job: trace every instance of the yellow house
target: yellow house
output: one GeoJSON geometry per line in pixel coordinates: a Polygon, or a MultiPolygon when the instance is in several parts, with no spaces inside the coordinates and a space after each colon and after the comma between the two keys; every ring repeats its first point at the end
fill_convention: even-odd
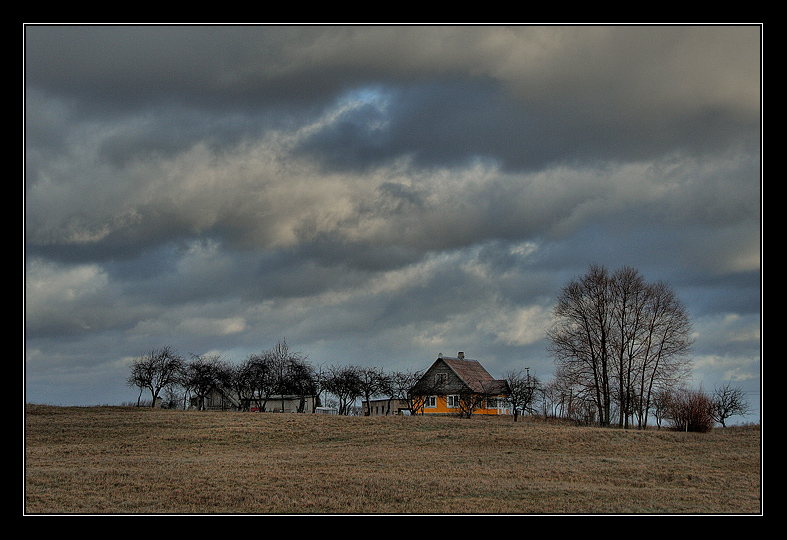
{"type": "Polygon", "coordinates": [[[454,414],[468,417],[472,414],[497,415],[511,413],[508,397],[509,391],[507,381],[494,379],[478,361],[465,358],[464,353],[460,351],[456,357],[446,357],[440,354],[437,359],[410,391],[415,414],[454,414]]]}

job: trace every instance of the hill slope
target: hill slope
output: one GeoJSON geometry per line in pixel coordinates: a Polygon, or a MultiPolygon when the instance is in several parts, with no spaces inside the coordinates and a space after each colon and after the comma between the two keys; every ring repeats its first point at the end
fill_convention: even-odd
{"type": "Polygon", "coordinates": [[[115,407],[73,408],[28,405],[26,412],[25,513],[465,513],[759,513],[761,509],[760,427],[725,428],[704,434],[562,426],[527,420],[513,423],[510,418],[348,417],[284,414],[225,413],[159,410],[115,407]]]}

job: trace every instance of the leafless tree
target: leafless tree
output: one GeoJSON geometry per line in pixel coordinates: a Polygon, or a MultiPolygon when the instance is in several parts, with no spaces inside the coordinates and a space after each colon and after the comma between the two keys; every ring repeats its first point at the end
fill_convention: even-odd
{"type": "Polygon", "coordinates": [[[224,396],[230,396],[226,390],[230,387],[230,366],[220,357],[220,355],[192,355],[191,360],[183,366],[184,380],[197,399],[198,410],[204,410],[206,397],[213,392],[217,392],[224,396]]]}
{"type": "Polygon", "coordinates": [[[305,405],[305,396],[317,393],[316,376],[313,369],[308,363],[304,355],[291,349],[285,339],[280,341],[272,348],[255,357],[255,361],[260,375],[265,377],[260,379],[260,388],[265,402],[272,394],[280,394],[282,401],[282,411],[284,407],[284,396],[289,394],[300,396],[299,412],[303,412],[305,405]]]}
{"type": "Polygon", "coordinates": [[[665,389],[659,388],[654,392],[651,400],[652,412],[656,422],[657,427],[661,428],[663,422],[667,417],[670,398],[670,391],[665,389]]]}
{"type": "Polygon", "coordinates": [[[305,357],[299,354],[291,354],[287,363],[285,385],[282,389],[282,393],[292,394],[299,397],[299,401],[298,412],[305,413],[306,397],[310,395],[317,395],[318,387],[316,380],[316,374],[313,368],[307,361],[305,357]]]}
{"type": "Polygon", "coordinates": [[[272,370],[274,384],[276,391],[281,397],[282,402],[281,406],[284,411],[284,399],[285,389],[287,382],[289,364],[292,355],[287,344],[286,339],[282,341],[278,341],[276,345],[270,350],[266,354],[272,370]]]}
{"type": "Polygon", "coordinates": [[[714,420],[722,425],[722,427],[726,427],[726,420],[730,417],[736,415],[744,415],[749,412],[749,405],[741,388],[737,387],[733,387],[728,383],[723,386],[715,388],[714,392],[712,396],[714,420]]]}
{"type": "Polygon", "coordinates": [[[610,282],[610,299],[612,310],[612,328],[610,344],[613,356],[615,360],[612,364],[613,377],[617,380],[616,399],[619,418],[618,423],[620,427],[627,427],[632,413],[634,396],[632,379],[635,375],[635,363],[641,348],[643,327],[643,315],[647,288],[643,278],[637,271],[629,267],[624,267],[615,273],[610,282]]]}
{"type": "Polygon", "coordinates": [[[579,424],[585,425],[597,422],[597,407],[595,399],[595,394],[590,387],[582,382],[578,382],[572,375],[568,374],[562,367],[557,367],[554,379],[537,387],[537,394],[540,398],[542,410],[545,419],[551,417],[567,419],[579,424]]]}
{"type": "Polygon", "coordinates": [[[418,409],[418,404],[422,410],[423,401],[418,401],[416,397],[410,392],[423,375],[423,371],[418,371],[412,371],[394,372],[390,374],[391,389],[394,398],[406,401],[411,414],[415,414],[418,409]]]}
{"type": "Polygon", "coordinates": [[[658,389],[668,390],[684,383],[688,377],[690,366],[688,354],[693,342],[691,335],[691,325],[687,311],[673,290],[661,281],[648,287],[644,317],[644,329],[636,366],[639,374],[638,385],[634,390],[639,400],[635,403],[638,420],[638,427],[646,428],[654,391],[658,389]]]}
{"type": "Polygon", "coordinates": [[[536,391],[540,384],[538,380],[535,376],[530,376],[529,370],[512,371],[505,372],[504,377],[508,384],[509,388],[509,394],[508,398],[513,410],[513,420],[516,422],[520,413],[532,412],[532,408],[536,391]]]}
{"type": "MultiPolygon", "coordinates": [[[[367,367],[360,367],[356,370],[358,378],[360,397],[362,397],[370,404],[372,398],[380,394],[384,390],[385,378],[382,369],[372,366],[367,367]]],[[[371,414],[370,405],[364,413],[367,416],[371,414]]]]}
{"type": "Polygon", "coordinates": [[[316,406],[322,406],[327,405],[328,397],[328,391],[326,387],[326,383],[328,378],[328,372],[324,363],[320,363],[313,369],[315,394],[317,397],[316,406]],[[323,401],[322,396],[323,392],[325,392],[325,401],[323,401]]]}
{"type": "MultiPolygon", "coordinates": [[[[391,402],[396,398],[397,390],[394,384],[394,378],[392,373],[385,373],[382,369],[380,372],[379,382],[377,391],[378,395],[383,396],[387,399],[386,409],[384,414],[387,415],[391,413],[391,402]]],[[[371,403],[368,402],[367,415],[371,414],[371,403]]]]}
{"type": "Polygon", "coordinates": [[[239,401],[239,409],[247,411],[253,406],[259,407],[260,396],[257,392],[256,380],[253,359],[256,355],[251,355],[238,365],[231,366],[231,386],[239,401]]]}
{"type": "Polygon", "coordinates": [[[412,414],[424,413],[424,409],[427,405],[427,401],[433,396],[445,393],[447,381],[447,377],[438,376],[440,377],[419,377],[410,388],[408,394],[411,405],[412,414]]]}
{"type": "Polygon", "coordinates": [[[162,390],[177,383],[185,360],[168,345],[160,349],[155,349],[132,362],[131,373],[127,379],[127,385],[140,388],[140,396],[143,389],[147,389],[151,392],[152,406],[155,406],[162,390]]]}
{"type": "Polygon", "coordinates": [[[184,396],[178,393],[178,386],[174,385],[166,387],[163,391],[162,402],[162,408],[169,409],[175,409],[180,408],[181,404],[185,403],[184,396]]]}
{"type": "Polygon", "coordinates": [[[324,385],[327,391],[336,396],[339,402],[339,415],[347,415],[351,412],[351,408],[356,399],[362,395],[361,384],[361,378],[359,374],[359,368],[355,366],[333,366],[327,371],[324,385]]]}
{"type": "Polygon", "coordinates": [[[476,410],[482,407],[485,399],[489,397],[486,393],[479,393],[475,392],[469,388],[463,388],[455,394],[457,401],[455,404],[459,410],[459,418],[470,418],[474,412],[476,410]]]}
{"type": "Polygon", "coordinates": [[[248,387],[242,392],[250,397],[250,406],[253,402],[259,410],[264,410],[268,400],[272,395],[276,393],[277,384],[274,369],[272,356],[268,350],[261,353],[256,353],[249,355],[242,365],[240,371],[239,376],[242,380],[237,383],[248,387]]]}
{"type": "Polygon", "coordinates": [[[548,332],[550,343],[549,350],[558,365],[578,383],[582,384],[593,393],[593,400],[598,410],[599,422],[603,425],[609,425],[611,408],[610,355],[610,343],[613,321],[613,312],[611,303],[610,278],[608,271],[602,266],[592,265],[586,274],[564,286],[554,309],[555,322],[548,332]]]}
{"type": "Polygon", "coordinates": [[[557,376],[539,389],[541,413],[545,420],[551,417],[558,417],[562,416],[565,409],[566,396],[571,394],[565,391],[565,379],[557,376]]]}

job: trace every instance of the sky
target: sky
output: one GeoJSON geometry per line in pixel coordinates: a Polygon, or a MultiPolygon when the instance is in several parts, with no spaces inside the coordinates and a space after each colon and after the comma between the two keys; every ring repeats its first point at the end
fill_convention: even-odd
{"type": "Polygon", "coordinates": [[[761,421],[762,205],[762,28],[757,25],[580,25],[470,25],[70,26],[24,25],[24,390],[26,402],[62,405],[120,404],[136,400],[137,391],[124,385],[133,359],[168,345],[185,357],[215,353],[235,364],[284,340],[313,365],[377,366],[387,371],[426,370],[441,353],[478,359],[494,377],[525,368],[547,383],[554,374],[545,336],[559,290],[595,263],[613,270],[633,266],[648,282],[665,281],[685,304],[693,326],[692,385],[708,391],[727,383],[744,389],[753,411],[744,421],[761,421]]]}

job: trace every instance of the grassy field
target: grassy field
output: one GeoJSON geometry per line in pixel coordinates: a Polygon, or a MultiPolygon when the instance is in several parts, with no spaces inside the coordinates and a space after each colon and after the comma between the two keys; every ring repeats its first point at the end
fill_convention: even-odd
{"type": "Polygon", "coordinates": [[[704,434],[612,429],[556,425],[527,420],[513,423],[511,418],[345,417],[311,415],[176,411],[113,407],[74,408],[28,405],[25,417],[25,514],[245,513],[442,514],[540,513],[563,514],[649,513],[752,514],[761,513],[761,433],[759,427],[731,427],[704,434]]]}

